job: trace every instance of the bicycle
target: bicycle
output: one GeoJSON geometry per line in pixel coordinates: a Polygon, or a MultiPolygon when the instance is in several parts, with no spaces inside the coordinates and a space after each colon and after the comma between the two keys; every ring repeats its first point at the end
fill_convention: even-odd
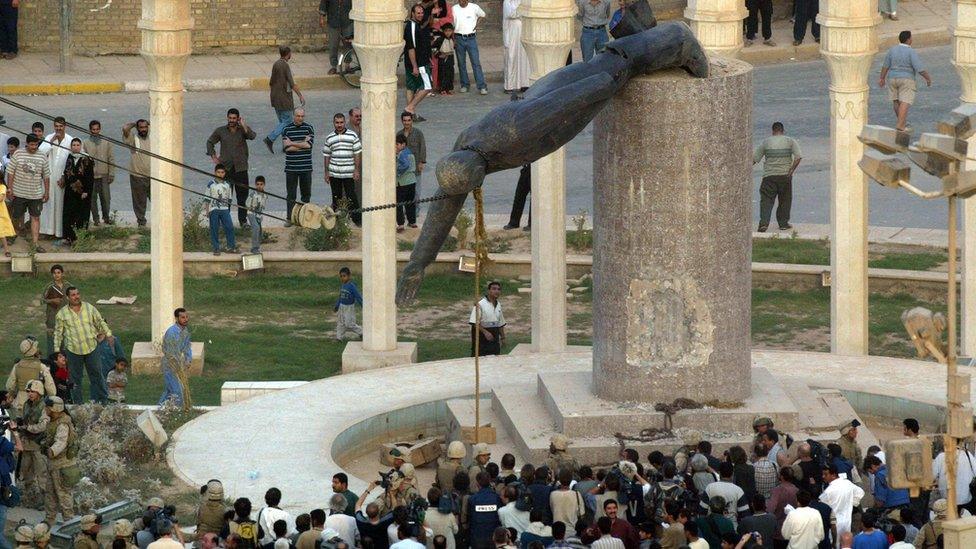
{"type": "Polygon", "coordinates": [[[347,85],[358,89],[361,85],[360,82],[362,73],[360,63],[354,47],[352,45],[352,37],[343,40],[344,48],[338,58],[338,62],[337,73],[347,85]]]}

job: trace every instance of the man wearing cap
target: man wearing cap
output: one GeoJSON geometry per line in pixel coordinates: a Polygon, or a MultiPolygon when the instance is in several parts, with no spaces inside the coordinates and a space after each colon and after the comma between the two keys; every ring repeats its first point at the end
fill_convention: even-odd
{"type": "Polygon", "coordinates": [[[479,443],[474,445],[472,449],[473,457],[473,461],[468,469],[468,473],[470,481],[470,490],[472,494],[477,493],[480,489],[477,482],[478,473],[485,472],[485,467],[490,460],[491,453],[486,443],[479,443]]]}
{"type": "Polygon", "coordinates": [[[93,514],[83,515],[80,521],[80,525],[81,531],[74,537],[74,549],[100,549],[96,539],[99,532],[102,519],[100,515],[93,514]]]}
{"type": "Polygon", "coordinates": [[[49,524],[55,523],[59,509],[65,522],[73,518],[73,501],[71,491],[80,479],[80,472],[76,464],[77,446],[77,435],[70,416],[66,414],[63,400],[58,397],[48,397],[45,401],[45,411],[50,418],[45,435],[45,444],[48,462],[47,487],[45,491],[45,507],[46,519],[49,524]]]}
{"type": "Polygon", "coordinates": [[[21,524],[16,529],[14,535],[17,549],[29,549],[33,547],[33,543],[35,538],[34,533],[34,529],[30,526],[26,524],[21,524]]]}
{"type": "Polygon", "coordinates": [[[27,399],[27,386],[30,381],[37,381],[41,383],[40,391],[41,395],[56,395],[56,386],[48,368],[40,361],[38,340],[31,336],[27,336],[20,344],[20,351],[23,356],[10,372],[6,384],[6,390],[14,396],[13,408],[15,412],[15,416],[19,416],[23,408],[23,404],[27,399]]]}
{"type": "Polygon", "coordinates": [[[948,503],[946,499],[939,499],[932,503],[931,508],[935,516],[921,528],[913,543],[916,548],[921,549],[935,549],[938,545],[938,539],[943,533],[943,522],[947,519],[948,503]]]}
{"type": "Polygon", "coordinates": [[[32,380],[27,386],[26,390],[27,398],[24,402],[19,422],[11,421],[10,428],[20,434],[22,447],[18,460],[18,474],[25,491],[39,479],[43,482],[46,475],[47,461],[41,449],[40,442],[48,427],[50,419],[45,410],[45,406],[42,398],[43,390],[43,384],[37,380],[32,380]]]}
{"type": "Polygon", "coordinates": [[[841,436],[836,442],[842,448],[842,456],[852,463],[859,470],[863,463],[863,453],[856,440],[858,432],[859,421],[855,419],[850,422],[844,424],[839,428],[841,436]]]}
{"type": "Polygon", "coordinates": [[[71,381],[73,385],[71,399],[76,405],[83,402],[82,384],[85,370],[87,371],[90,387],[90,399],[100,403],[106,403],[108,399],[108,392],[97,347],[101,340],[107,338],[110,346],[115,346],[111,330],[97,309],[88,302],[83,302],[78,287],[67,287],[68,306],[59,310],[55,319],[54,344],[56,350],[64,350],[68,362],[71,381]]]}
{"type": "Polygon", "coordinates": [[[578,478],[579,470],[581,466],[578,460],[568,453],[569,438],[560,433],[552,435],[550,443],[550,452],[547,464],[549,468],[557,479],[561,470],[566,469],[570,470],[573,478],[578,478]]]}
{"type": "Polygon", "coordinates": [[[453,489],[453,484],[454,478],[458,472],[464,470],[462,462],[466,454],[466,450],[463,442],[455,440],[448,445],[447,452],[447,458],[441,460],[438,464],[436,475],[436,484],[443,492],[448,493],[453,489]]]}

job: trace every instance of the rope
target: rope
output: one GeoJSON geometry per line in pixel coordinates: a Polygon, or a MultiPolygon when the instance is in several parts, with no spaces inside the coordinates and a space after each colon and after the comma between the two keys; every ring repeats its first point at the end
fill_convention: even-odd
{"type": "Polygon", "coordinates": [[[478,187],[472,191],[475,202],[475,274],[474,278],[475,314],[474,360],[475,366],[475,444],[480,443],[480,346],[481,332],[480,281],[482,268],[490,265],[491,261],[488,255],[486,243],[487,235],[484,222],[483,199],[482,188],[478,187]]]}
{"type": "Polygon", "coordinates": [[[673,422],[673,415],[679,411],[690,409],[701,409],[703,405],[691,399],[685,398],[677,398],[671,403],[656,403],[653,410],[664,413],[663,427],[659,428],[653,427],[642,429],[637,436],[629,435],[625,435],[619,432],[614,432],[614,437],[617,438],[619,444],[623,445],[624,441],[632,441],[645,443],[670,438],[674,436],[673,422]]]}

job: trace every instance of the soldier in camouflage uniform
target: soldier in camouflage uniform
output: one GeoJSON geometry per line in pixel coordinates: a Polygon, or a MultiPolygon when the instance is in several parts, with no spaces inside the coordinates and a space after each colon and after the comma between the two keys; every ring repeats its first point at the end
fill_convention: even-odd
{"type": "Polygon", "coordinates": [[[37,549],[45,549],[50,545],[51,531],[50,526],[45,522],[41,522],[34,526],[34,547],[37,549]]]}
{"type": "Polygon", "coordinates": [[[15,530],[14,536],[16,544],[16,549],[30,549],[34,546],[32,544],[35,538],[34,535],[34,529],[30,526],[26,524],[20,524],[15,530]]]}
{"type": "Polygon", "coordinates": [[[29,336],[20,343],[20,350],[23,356],[10,372],[6,384],[6,389],[10,395],[14,396],[13,406],[14,412],[14,417],[18,417],[22,412],[23,404],[28,399],[27,386],[30,381],[40,381],[42,385],[42,396],[46,394],[50,396],[56,394],[56,385],[47,366],[40,362],[38,341],[29,336]]]}
{"type": "Polygon", "coordinates": [[[93,514],[83,515],[80,521],[81,531],[75,536],[74,543],[74,549],[100,549],[96,539],[99,532],[102,520],[101,516],[93,514]]]}
{"type": "Polygon", "coordinates": [[[453,441],[448,445],[447,454],[447,459],[442,459],[438,464],[436,475],[436,485],[445,493],[449,493],[453,488],[453,482],[457,472],[464,470],[463,462],[466,452],[464,445],[461,441],[453,441]]]}
{"type": "Polygon", "coordinates": [[[561,470],[565,469],[570,470],[574,479],[579,479],[579,470],[581,466],[578,460],[568,453],[569,440],[564,434],[557,433],[552,436],[550,443],[550,453],[547,462],[548,467],[552,471],[554,478],[558,478],[561,470]]]}
{"type": "Polygon", "coordinates": [[[478,473],[485,471],[485,466],[490,460],[491,453],[486,443],[479,443],[474,445],[472,450],[473,458],[473,463],[468,469],[468,473],[470,481],[470,493],[474,494],[480,489],[476,480],[478,473]]]}
{"type": "Polygon", "coordinates": [[[28,397],[24,403],[20,421],[11,421],[10,428],[18,432],[22,443],[22,449],[18,458],[19,479],[24,490],[30,490],[36,486],[40,491],[44,489],[47,467],[47,461],[40,444],[48,427],[50,418],[46,412],[42,397],[44,390],[43,383],[38,380],[31,380],[27,385],[25,390],[28,397]]]}
{"type": "Polygon", "coordinates": [[[133,527],[131,522],[126,519],[117,519],[113,525],[113,529],[114,539],[106,544],[104,549],[112,549],[112,547],[114,540],[122,540],[125,544],[126,549],[137,549],[137,547],[133,541],[133,527]]]}
{"type": "Polygon", "coordinates": [[[46,520],[52,525],[55,521],[59,510],[65,522],[74,517],[71,491],[81,477],[76,463],[77,449],[77,435],[70,416],[66,412],[63,400],[58,397],[50,397],[45,400],[47,415],[51,418],[47,428],[43,447],[48,458],[47,488],[45,492],[45,506],[46,520]]]}
{"type": "Polygon", "coordinates": [[[839,426],[841,437],[835,442],[842,448],[842,456],[852,463],[858,471],[863,471],[863,456],[862,451],[856,440],[858,432],[859,421],[855,420],[839,426]]]}
{"type": "Polygon", "coordinates": [[[207,484],[203,496],[203,500],[198,508],[196,521],[197,525],[196,531],[198,538],[202,538],[203,534],[210,533],[219,534],[224,526],[224,516],[227,510],[223,502],[224,496],[224,490],[222,484],[219,480],[210,480],[207,484]]]}

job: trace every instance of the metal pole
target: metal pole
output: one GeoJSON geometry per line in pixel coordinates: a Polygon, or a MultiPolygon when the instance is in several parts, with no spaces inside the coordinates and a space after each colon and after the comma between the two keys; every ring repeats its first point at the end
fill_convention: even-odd
{"type": "Polygon", "coordinates": [[[60,7],[59,30],[60,37],[59,60],[59,68],[60,72],[67,72],[71,70],[71,9],[70,0],[60,0],[60,7]]]}
{"type": "Polygon", "coordinates": [[[947,519],[951,521],[958,518],[956,503],[956,490],[957,442],[954,436],[952,409],[959,405],[952,397],[957,380],[956,350],[957,292],[956,286],[957,218],[956,196],[951,194],[948,198],[948,298],[947,309],[948,313],[947,358],[947,433],[945,437],[945,460],[947,483],[947,498],[948,508],[947,519]]]}

